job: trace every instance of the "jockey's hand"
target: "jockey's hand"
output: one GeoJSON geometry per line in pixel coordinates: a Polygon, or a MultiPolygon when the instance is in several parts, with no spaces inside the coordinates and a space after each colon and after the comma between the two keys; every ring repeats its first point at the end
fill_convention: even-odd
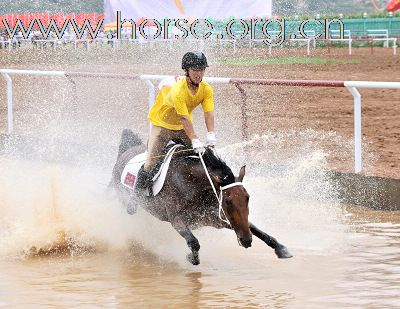
{"type": "Polygon", "coordinates": [[[208,132],[206,138],[206,146],[209,146],[214,147],[216,144],[216,139],[215,132],[211,131],[213,132],[208,132]]]}
{"type": "Polygon", "coordinates": [[[192,147],[194,151],[195,152],[199,154],[203,154],[205,150],[205,148],[202,142],[198,139],[193,139],[192,142],[192,147]]]}

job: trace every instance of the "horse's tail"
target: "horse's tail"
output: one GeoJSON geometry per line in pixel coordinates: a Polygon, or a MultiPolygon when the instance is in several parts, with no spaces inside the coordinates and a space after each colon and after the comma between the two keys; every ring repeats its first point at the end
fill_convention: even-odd
{"type": "Polygon", "coordinates": [[[129,129],[124,129],[122,132],[121,139],[119,147],[118,156],[118,158],[125,152],[130,148],[136,146],[143,144],[142,140],[140,138],[137,134],[133,133],[133,131],[129,129]]]}

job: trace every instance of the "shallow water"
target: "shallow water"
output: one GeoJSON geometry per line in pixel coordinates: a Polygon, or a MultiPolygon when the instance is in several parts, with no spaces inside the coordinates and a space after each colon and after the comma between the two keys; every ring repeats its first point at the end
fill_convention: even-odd
{"type": "Polygon", "coordinates": [[[330,192],[328,183],[320,174],[306,175],[301,168],[282,175],[246,175],[245,185],[250,193],[250,220],[283,243],[289,248],[295,258],[284,260],[278,259],[270,248],[254,237],[252,248],[246,249],[239,247],[232,231],[203,228],[194,232],[201,244],[201,265],[192,267],[185,259],[188,250],[184,241],[168,223],[159,222],[141,210],[134,216],[129,216],[116,202],[114,196],[104,195],[105,175],[94,171],[18,160],[2,159],[0,166],[7,172],[0,174],[0,306],[13,308],[86,307],[124,308],[129,306],[186,308],[231,307],[265,308],[398,308],[400,304],[400,214],[374,211],[339,204],[330,192]],[[43,250],[40,255],[30,251],[33,247],[43,250]],[[314,183],[305,186],[310,176],[314,183]],[[72,250],[67,249],[73,243],[72,250]]]}
{"type": "MultiPolygon", "coordinates": [[[[184,261],[185,247],[180,251],[176,260],[157,255],[139,245],[134,245],[128,250],[81,254],[74,256],[33,257],[21,259],[6,259],[1,261],[0,298],[2,307],[98,307],[121,308],[127,306],[194,308],[199,307],[237,307],[256,308],[263,307],[288,308],[398,308],[400,288],[400,219],[398,215],[387,218],[386,214],[377,214],[356,208],[357,221],[344,237],[344,242],[338,250],[325,248],[309,250],[306,246],[289,245],[295,257],[289,260],[278,260],[270,249],[256,241],[253,247],[246,250],[235,245],[234,236],[230,233],[208,229],[200,231],[202,265],[194,267],[184,261]],[[365,215],[374,216],[379,220],[365,220],[365,215]],[[212,242],[211,238],[220,238],[212,242]]],[[[290,238],[289,231],[280,237],[290,238]]]]}

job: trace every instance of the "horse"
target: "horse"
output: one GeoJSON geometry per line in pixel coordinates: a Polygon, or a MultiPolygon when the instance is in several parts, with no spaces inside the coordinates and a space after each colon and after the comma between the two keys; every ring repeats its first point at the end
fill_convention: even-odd
{"type": "Polygon", "coordinates": [[[242,183],[245,173],[245,166],[242,166],[238,176],[234,176],[228,165],[209,148],[200,156],[188,148],[173,155],[167,174],[164,185],[159,194],[151,197],[136,193],[121,183],[121,176],[125,166],[134,156],[145,151],[146,147],[138,136],[129,129],[124,129],[121,136],[117,160],[113,168],[111,180],[109,186],[115,190],[120,201],[126,208],[131,202],[139,205],[152,215],[162,221],[170,222],[172,226],[185,240],[191,252],[186,257],[188,261],[194,265],[198,265],[200,261],[199,255],[200,243],[191,230],[205,226],[209,226],[219,229],[224,228],[234,230],[239,244],[245,248],[251,247],[253,234],[273,249],[278,258],[288,258],[292,257],[288,249],[273,237],[264,232],[248,221],[249,209],[249,195],[242,183]]]}

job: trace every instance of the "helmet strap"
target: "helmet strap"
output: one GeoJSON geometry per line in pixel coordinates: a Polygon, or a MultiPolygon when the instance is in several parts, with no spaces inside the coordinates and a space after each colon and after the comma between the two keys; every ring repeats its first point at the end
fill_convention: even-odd
{"type": "Polygon", "coordinates": [[[184,70],[186,71],[186,76],[190,83],[192,85],[196,87],[199,87],[199,83],[197,83],[193,82],[193,81],[189,75],[188,70],[184,70]]]}

